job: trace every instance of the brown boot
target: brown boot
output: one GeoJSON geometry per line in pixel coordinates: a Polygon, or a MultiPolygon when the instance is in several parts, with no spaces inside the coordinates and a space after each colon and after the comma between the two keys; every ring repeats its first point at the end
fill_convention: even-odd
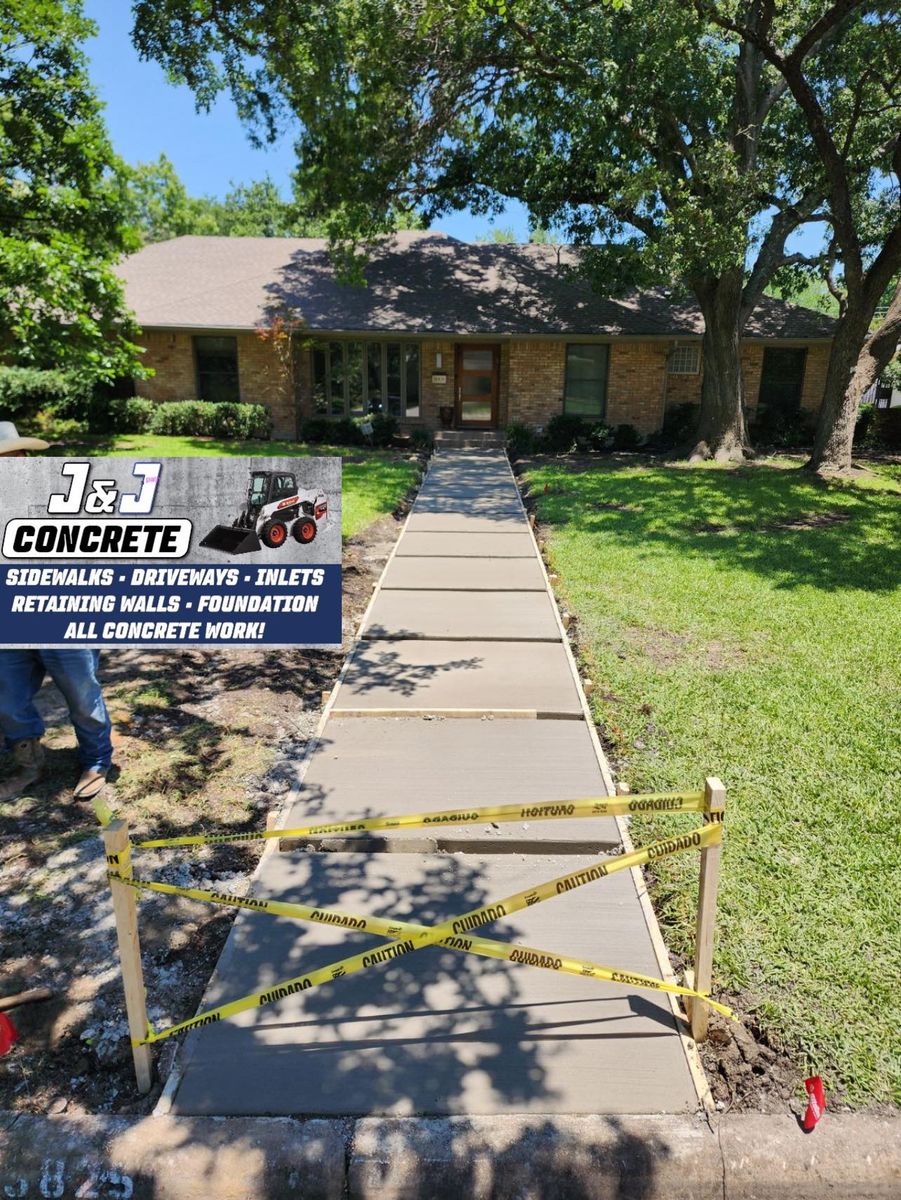
{"type": "Polygon", "coordinates": [[[27,787],[40,779],[44,769],[44,751],[39,739],[31,738],[17,741],[13,744],[5,778],[0,781],[0,802],[14,800],[24,792],[27,787]]]}

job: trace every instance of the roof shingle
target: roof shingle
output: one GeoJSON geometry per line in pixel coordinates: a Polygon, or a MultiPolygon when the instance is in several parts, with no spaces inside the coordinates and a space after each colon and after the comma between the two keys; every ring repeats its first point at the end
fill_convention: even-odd
{"type": "MultiPolygon", "coordinates": [[[[674,301],[663,288],[633,291],[618,299],[602,297],[568,271],[578,253],[569,247],[532,244],[468,244],[434,231],[401,231],[373,247],[365,271],[367,287],[339,283],[323,239],[183,237],[147,246],[119,264],[128,303],[143,328],[251,330],[273,312],[290,310],[313,331],[501,336],[560,335],[698,336],[703,328],[700,310],[692,301],[674,301]]],[[[766,297],[750,317],[744,336],[792,339],[831,338],[834,320],[820,313],[766,297]]]]}

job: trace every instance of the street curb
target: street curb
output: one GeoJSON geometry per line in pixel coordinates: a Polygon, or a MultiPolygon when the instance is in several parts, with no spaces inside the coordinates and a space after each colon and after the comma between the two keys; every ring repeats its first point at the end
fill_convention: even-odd
{"type": "Polygon", "coordinates": [[[827,1114],[812,1135],[804,1135],[792,1117],[734,1114],[710,1126],[699,1116],[533,1116],[333,1119],[52,1116],[0,1113],[0,1195],[22,1200],[77,1197],[98,1200],[398,1200],[686,1200],[888,1200],[901,1194],[901,1118],[827,1114]]]}

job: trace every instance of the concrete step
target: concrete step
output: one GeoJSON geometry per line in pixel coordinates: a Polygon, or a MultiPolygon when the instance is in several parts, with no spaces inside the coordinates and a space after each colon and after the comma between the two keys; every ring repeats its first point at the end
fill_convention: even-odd
{"type": "Polygon", "coordinates": [[[503,449],[506,443],[505,435],[502,431],[488,430],[440,430],[435,435],[434,441],[436,450],[449,449],[503,449]]]}

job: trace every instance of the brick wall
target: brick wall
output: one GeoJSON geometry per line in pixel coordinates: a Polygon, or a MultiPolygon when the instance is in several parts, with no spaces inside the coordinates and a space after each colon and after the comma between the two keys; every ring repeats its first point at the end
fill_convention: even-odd
{"type": "MultiPolygon", "coordinates": [[[[291,390],[290,374],[270,344],[262,341],[255,333],[237,334],[239,384],[240,400],[245,403],[262,404],[271,411],[273,424],[273,435],[277,438],[294,439],[297,434],[295,405],[291,390]]],[[[180,332],[148,331],[143,334],[140,340],[145,349],[142,362],[155,370],[154,376],[136,382],[137,394],[158,402],[197,399],[197,385],[193,350],[192,335],[180,332]]]]}
{"type": "MultiPolygon", "coordinates": [[[[611,425],[632,424],[640,433],[651,433],[660,428],[665,406],[700,401],[701,375],[668,375],[665,368],[670,341],[612,341],[610,351],[606,421],[611,425]]],[[[562,411],[565,376],[565,340],[514,340],[500,343],[499,427],[517,421],[544,427],[552,416],[562,411]]],[[[305,347],[299,348],[293,380],[273,348],[254,333],[238,334],[239,383],[242,402],[264,404],[272,412],[274,437],[295,438],[298,417],[312,414],[311,352],[305,347]]],[[[159,402],[195,398],[196,384],[191,334],[149,330],[141,340],[146,349],[143,361],[157,373],[137,383],[137,393],[159,402]]],[[[431,430],[440,428],[439,407],[455,403],[454,342],[451,338],[429,338],[420,342],[421,395],[420,420],[403,422],[408,426],[422,425],[431,430]],[[443,355],[441,371],[448,378],[445,384],[432,383],[437,351],[443,355]]],[[[822,399],[830,345],[809,345],[801,405],[814,412],[822,399]]],[[[756,408],[765,344],[745,342],[741,355],[747,407],[756,408]]]]}
{"type": "Polygon", "coordinates": [[[631,424],[639,433],[646,434],[656,431],[662,424],[665,399],[666,367],[668,344],[663,342],[621,342],[612,342],[610,355],[606,423],[614,427],[620,424],[631,424]]]}
{"type": "Polygon", "coordinates": [[[506,423],[521,422],[531,425],[545,426],[552,415],[562,412],[565,369],[565,343],[558,341],[511,341],[508,353],[506,423]]]}
{"type": "Polygon", "coordinates": [[[809,345],[807,351],[801,401],[801,408],[813,412],[818,410],[823,398],[831,346],[823,344],[809,345]]]}

